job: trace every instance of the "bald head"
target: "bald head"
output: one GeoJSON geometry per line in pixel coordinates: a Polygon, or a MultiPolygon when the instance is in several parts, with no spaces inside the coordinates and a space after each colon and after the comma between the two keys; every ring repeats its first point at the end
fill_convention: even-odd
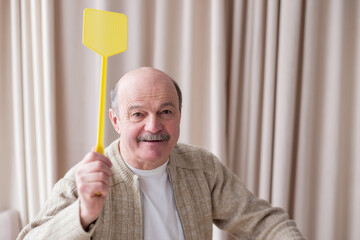
{"type": "Polygon", "coordinates": [[[126,91],[132,87],[136,86],[136,87],[140,88],[147,85],[152,85],[151,83],[155,84],[160,83],[165,85],[170,83],[176,92],[178,99],[179,109],[181,112],[182,102],[182,94],[180,89],[176,81],[175,81],[169,76],[165,73],[157,69],[149,67],[141,67],[143,68],[138,68],[131,71],[123,75],[123,76],[117,83],[111,92],[111,106],[117,115],[118,113],[118,101],[119,101],[118,97],[122,91],[126,91]]]}

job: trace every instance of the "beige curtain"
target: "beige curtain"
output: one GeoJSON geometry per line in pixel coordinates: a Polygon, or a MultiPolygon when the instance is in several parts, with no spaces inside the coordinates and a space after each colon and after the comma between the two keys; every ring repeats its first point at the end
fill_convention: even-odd
{"type": "Polygon", "coordinates": [[[359,110],[360,77],[358,68],[360,56],[359,14],[360,6],[359,1],[232,1],[230,7],[229,55],[228,102],[227,141],[228,163],[244,180],[249,188],[260,197],[271,201],[273,205],[284,207],[297,222],[304,235],[310,239],[357,239],[360,235],[358,224],[360,220],[360,208],[357,203],[360,196],[359,178],[360,174],[359,135],[359,110]]]}
{"type": "Polygon", "coordinates": [[[1,174],[1,210],[8,208],[13,208],[18,210],[24,223],[35,217],[39,209],[46,199],[57,178],[55,168],[57,163],[55,152],[56,146],[55,142],[54,105],[55,101],[54,92],[54,61],[53,46],[54,34],[52,26],[53,21],[51,1],[1,1],[1,70],[1,134],[1,174]]]}
{"type": "MultiPolygon", "coordinates": [[[[321,0],[308,1],[302,0],[289,1],[201,0],[169,1],[165,0],[101,1],[74,1],[70,0],[54,1],[5,1],[0,2],[1,55],[0,72],[0,128],[1,132],[0,149],[3,154],[0,160],[0,180],[1,194],[0,210],[15,208],[21,212],[23,223],[27,223],[39,209],[54,182],[83,157],[96,143],[98,93],[100,78],[101,57],[82,45],[82,15],[85,7],[124,13],[129,17],[128,50],[108,59],[108,92],[124,72],[140,66],[153,66],[166,72],[179,82],[184,94],[181,141],[206,147],[213,152],[238,175],[256,195],[286,209],[308,239],[359,239],[360,203],[360,74],[357,67],[360,63],[360,5],[359,1],[321,0]]],[[[105,123],[105,145],[117,137],[109,121],[105,123]]],[[[215,230],[213,239],[230,239],[231,237],[215,230]]]]}

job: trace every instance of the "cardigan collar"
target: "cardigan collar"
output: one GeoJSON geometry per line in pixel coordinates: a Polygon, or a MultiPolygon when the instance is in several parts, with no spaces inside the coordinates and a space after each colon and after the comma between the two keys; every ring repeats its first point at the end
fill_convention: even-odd
{"type": "MultiPolygon", "coordinates": [[[[121,182],[125,182],[128,185],[134,186],[137,185],[138,180],[138,176],[132,172],[130,168],[129,168],[120,154],[119,149],[119,143],[120,141],[121,140],[117,139],[111,143],[105,150],[105,154],[111,161],[113,165],[112,168],[113,175],[112,176],[112,185],[115,185],[121,182]]],[[[168,163],[167,167],[167,171],[170,171],[171,175],[177,174],[175,170],[176,166],[176,155],[173,150],[170,154],[168,163]]]]}

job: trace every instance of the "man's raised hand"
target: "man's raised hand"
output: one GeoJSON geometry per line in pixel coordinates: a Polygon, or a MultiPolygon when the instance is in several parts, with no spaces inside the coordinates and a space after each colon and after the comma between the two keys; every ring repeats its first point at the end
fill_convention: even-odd
{"type": "Polygon", "coordinates": [[[109,191],[110,184],[111,170],[112,164],[110,160],[102,154],[92,151],[85,155],[82,161],[78,164],[77,169],[75,174],[76,178],[76,183],[79,195],[80,205],[80,218],[82,227],[86,230],[89,225],[98,218],[104,205],[105,199],[109,191]]]}

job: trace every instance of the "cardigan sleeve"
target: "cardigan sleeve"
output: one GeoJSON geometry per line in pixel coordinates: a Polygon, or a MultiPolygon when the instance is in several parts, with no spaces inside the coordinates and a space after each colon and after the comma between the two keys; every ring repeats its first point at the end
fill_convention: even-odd
{"type": "Polygon", "coordinates": [[[43,208],[32,222],[29,223],[20,233],[17,239],[19,240],[26,239],[67,239],[86,240],[90,239],[95,227],[92,228],[89,232],[85,232],[81,226],[79,212],[79,202],[77,194],[75,181],[71,179],[63,178],[56,183],[48,200],[43,208]]]}
{"type": "Polygon", "coordinates": [[[246,188],[239,178],[214,157],[214,171],[212,189],[212,198],[213,220],[218,227],[231,233],[238,237],[246,239],[264,239],[281,240],[294,239],[299,240],[304,239],[296,226],[295,222],[289,219],[288,215],[283,209],[273,207],[266,201],[258,199],[249,191],[246,188]]]}

